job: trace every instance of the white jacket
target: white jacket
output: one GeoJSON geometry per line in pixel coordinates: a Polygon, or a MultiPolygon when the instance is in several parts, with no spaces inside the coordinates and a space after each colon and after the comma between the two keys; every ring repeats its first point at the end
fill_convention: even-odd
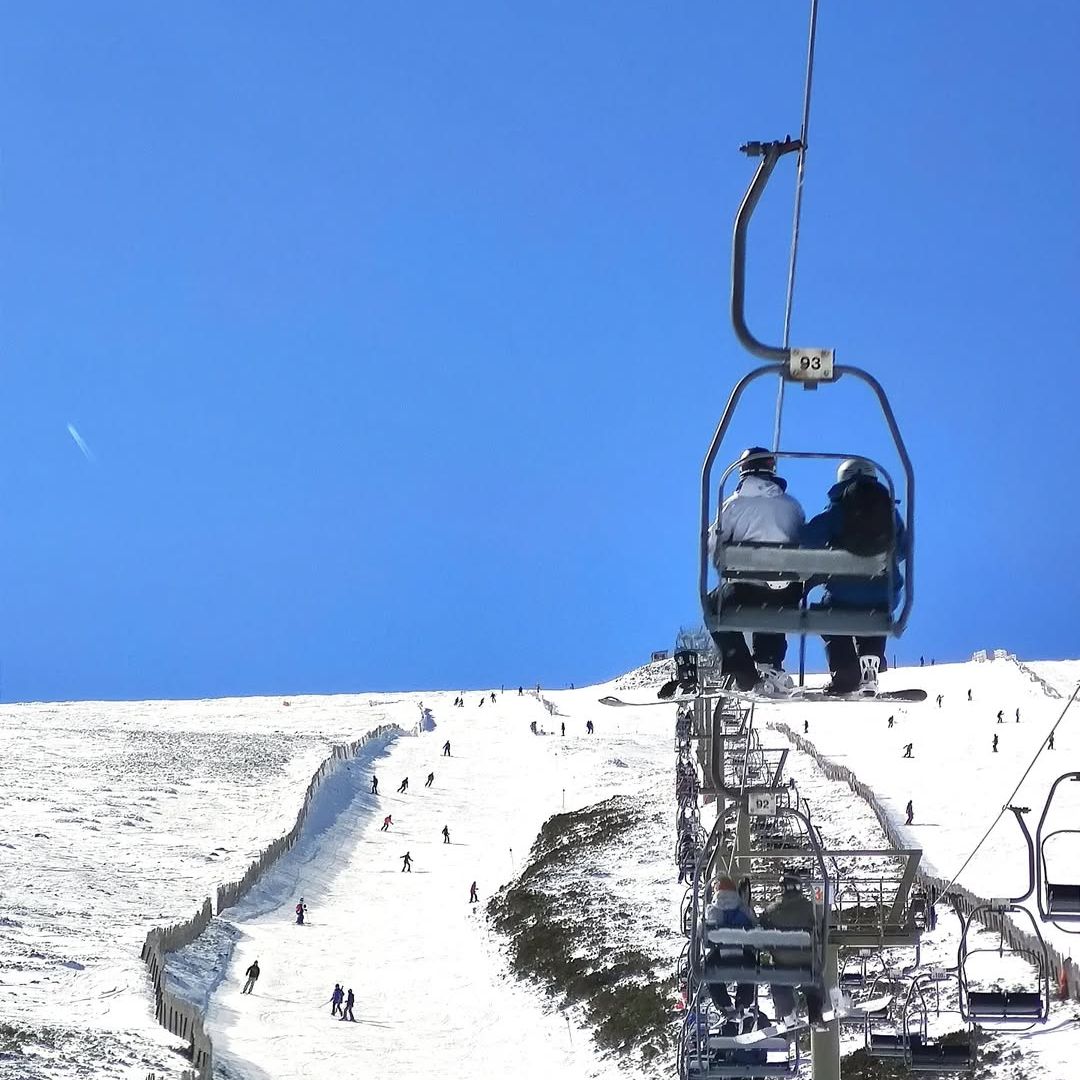
{"type": "MultiPolygon", "coordinates": [[[[719,516],[719,536],[723,543],[757,542],[776,543],[797,543],[805,520],[803,509],[796,499],[786,493],[782,485],[766,474],[749,474],[743,478],[733,494],[724,501],[719,516]]],[[[714,523],[710,535],[709,550],[715,566],[717,523],[714,523]]]]}

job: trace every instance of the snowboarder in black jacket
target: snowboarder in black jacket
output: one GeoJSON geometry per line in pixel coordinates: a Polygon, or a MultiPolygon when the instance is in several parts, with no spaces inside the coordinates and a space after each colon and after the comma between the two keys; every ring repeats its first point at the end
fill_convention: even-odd
{"type": "Polygon", "coordinates": [[[255,984],[260,976],[260,968],[257,958],[246,972],[247,980],[242,990],[242,994],[250,994],[255,984]]]}

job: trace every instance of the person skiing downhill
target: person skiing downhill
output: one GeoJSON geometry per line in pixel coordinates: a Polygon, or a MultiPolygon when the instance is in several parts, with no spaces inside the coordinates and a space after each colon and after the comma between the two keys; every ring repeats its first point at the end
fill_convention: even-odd
{"type": "Polygon", "coordinates": [[[250,994],[261,973],[258,960],[256,959],[246,972],[247,979],[241,992],[243,994],[250,994]]]}
{"type": "Polygon", "coordinates": [[[349,988],[345,999],[345,1003],[340,1018],[342,1021],[347,1020],[355,1022],[355,1018],[353,1014],[353,1007],[355,999],[353,989],[349,988]]]}
{"type": "Polygon", "coordinates": [[[909,800],[906,805],[905,812],[906,810],[906,825],[911,825],[913,822],[913,817],[914,813],[913,808],[913,801],[909,800]]]}
{"type": "Polygon", "coordinates": [[[913,743],[905,744],[905,751],[903,755],[904,758],[913,758],[913,743]]]}
{"type": "Polygon", "coordinates": [[[401,857],[403,864],[401,872],[407,872],[411,873],[412,861],[410,852],[406,852],[404,856],[401,857]]]}
{"type": "Polygon", "coordinates": [[[332,1007],[331,1014],[333,1016],[341,1012],[341,1004],[344,998],[344,992],[340,984],[336,983],[331,998],[332,1007]]]}
{"type": "Polygon", "coordinates": [[[442,755],[447,757],[451,756],[451,745],[448,739],[443,745],[442,750],[442,755]]]}
{"type": "Polygon", "coordinates": [[[561,736],[565,736],[565,722],[561,722],[560,727],[560,732],[561,736]]]}
{"type": "Polygon", "coordinates": [[[593,721],[589,720],[586,725],[587,734],[592,735],[594,732],[594,726],[593,721]]]}
{"type": "Polygon", "coordinates": [[[392,820],[392,816],[388,814],[384,819],[380,831],[386,832],[393,823],[392,820]]]}
{"type": "MultiPolygon", "coordinates": [[[[732,542],[795,543],[805,522],[805,514],[799,502],[787,493],[787,482],[776,475],[776,458],[762,447],[750,447],[740,457],[740,478],[735,490],[724,502],[710,530],[708,543],[710,557],[719,570],[721,547],[732,542]]],[[[749,691],[757,687],[766,693],[784,693],[792,687],[791,678],[783,674],[783,662],[788,648],[785,634],[755,632],[752,636],[752,653],[741,631],[714,631],[712,635],[722,658],[722,673],[734,677],[738,690],[749,691]]],[[[775,589],[763,581],[741,580],[722,584],[720,596],[724,604],[745,604],[757,607],[797,607],[802,599],[803,585],[797,582],[775,589]]]]}
{"type": "Polygon", "coordinates": [[[397,790],[398,793],[406,793],[408,789],[409,782],[408,777],[405,777],[399,786],[397,790]]]}
{"type": "Polygon", "coordinates": [[[997,754],[998,750],[999,737],[996,733],[993,737],[992,746],[992,752],[997,754]]]}
{"type": "Polygon", "coordinates": [[[444,844],[450,844],[450,836],[448,826],[445,824],[441,832],[443,839],[444,844]]]}
{"type": "Polygon", "coordinates": [[[496,696],[494,692],[491,692],[490,697],[491,704],[496,702],[496,696]]]}
{"type": "MultiPolygon", "coordinates": [[[[840,548],[862,555],[892,553],[891,574],[878,581],[833,579],[827,583],[820,602],[823,607],[836,610],[858,610],[892,612],[898,604],[903,581],[898,564],[906,559],[906,539],[903,524],[894,506],[890,491],[878,480],[875,466],[866,459],[853,458],[843,461],[837,469],[836,482],[828,492],[829,507],[809,521],[801,530],[801,545],[816,548],[840,548]]],[[[825,694],[878,693],[878,674],[887,668],[884,636],[823,635],[832,680],[824,690],[825,694]]]]}
{"type": "Polygon", "coordinates": [[[999,710],[997,714],[997,724],[1003,724],[1003,710],[999,710]]]}
{"type": "Polygon", "coordinates": [[[371,782],[371,786],[370,793],[374,795],[378,795],[378,780],[376,775],[372,775],[371,782]]]}
{"type": "Polygon", "coordinates": [[[470,887],[469,903],[474,904],[478,902],[477,882],[475,880],[470,887]]]}
{"type": "Polygon", "coordinates": [[[434,777],[434,772],[429,772],[425,783],[425,787],[431,787],[433,783],[434,777]]]}
{"type": "Polygon", "coordinates": [[[296,925],[304,925],[306,911],[307,907],[302,896],[295,907],[296,921],[296,925]]]}

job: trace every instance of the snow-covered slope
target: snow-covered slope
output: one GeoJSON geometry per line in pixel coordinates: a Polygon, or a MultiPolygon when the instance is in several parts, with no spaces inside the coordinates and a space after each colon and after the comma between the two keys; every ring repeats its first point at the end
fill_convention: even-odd
{"type": "MultiPolygon", "coordinates": [[[[147,929],[188,917],[217,884],[237,878],[260,848],[291,826],[308,779],[331,746],[391,721],[412,729],[421,699],[435,716],[435,731],[399,739],[373,762],[382,794],[370,796],[368,769],[357,762],[330,785],[308,836],[206,938],[176,960],[173,984],[209,1001],[208,1021],[223,1075],[254,1078],[370,1075],[390,1078],[435,1069],[445,1078],[506,1066],[522,1076],[666,1075],[670,1061],[639,1069],[597,1050],[584,1012],[509,974],[506,945],[481,909],[521,868],[534,838],[549,815],[624,795],[647,811],[612,859],[579,869],[579,878],[605,890],[626,943],[675,956],[678,903],[673,862],[672,707],[611,710],[596,702],[616,684],[568,691],[544,691],[557,716],[532,695],[500,694],[494,704],[470,691],[465,709],[452,707],[453,694],[413,694],[264,701],[110,703],[8,707],[0,717],[0,739],[11,796],[0,832],[0,1011],[0,1078],[179,1076],[182,1064],[153,1020],[149,983],[137,954],[147,929]],[[356,991],[356,1025],[330,1019],[328,998],[337,980],[356,991]],[[243,972],[257,956],[264,972],[252,996],[239,994],[243,972]],[[296,927],[291,909],[301,893],[309,906],[308,925],[296,927]],[[399,857],[408,849],[415,860],[412,874],[401,874],[399,857]],[[481,905],[467,903],[471,881],[478,882],[481,905]],[[405,774],[411,779],[407,795],[394,792],[405,774]]],[[[918,706],[787,704],[759,710],[759,723],[782,720],[855,773],[895,806],[897,823],[909,797],[917,814],[908,834],[932,871],[951,876],[981,836],[1064,706],[1008,660],[891,672],[885,685],[927,687],[931,700],[918,706]]],[[[994,896],[1021,890],[1024,864],[1020,834],[1007,816],[960,879],[973,891],[994,896]]],[[[794,753],[790,763],[821,821],[845,841],[870,835],[877,823],[840,785],[814,781],[811,759],[794,753]]],[[[1017,798],[1038,810],[1048,783],[1062,770],[1080,767],[1080,712],[1068,716],[1017,798]]],[[[1073,1029],[1038,1035],[1040,1075],[1064,1080],[1069,1055],[1080,1051],[1073,1029]]],[[[1041,677],[1067,695],[1078,663],[1032,665],[1041,677]]],[[[1080,880],[1080,859],[1065,844],[1060,879],[1080,880]]],[[[621,696],[649,698],[644,673],[621,696]]],[[[1047,935],[1066,953],[1072,942],[1050,929],[1047,935]]],[[[942,957],[956,943],[940,928],[942,957]]]]}

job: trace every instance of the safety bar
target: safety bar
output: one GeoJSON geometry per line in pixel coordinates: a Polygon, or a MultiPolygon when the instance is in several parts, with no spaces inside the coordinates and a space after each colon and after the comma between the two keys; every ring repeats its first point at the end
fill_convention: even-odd
{"type": "Polygon", "coordinates": [[[737,213],[733,234],[731,285],[731,317],[735,333],[741,345],[753,355],[772,363],[787,364],[790,350],[784,348],[765,345],[754,336],[746,325],[745,314],[746,240],[750,220],[776,164],[783,155],[801,150],[802,142],[787,138],[783,141],[763,142],[750,142],[739,148],[749,156],[760,156],[761,160],[737,213]]]}

